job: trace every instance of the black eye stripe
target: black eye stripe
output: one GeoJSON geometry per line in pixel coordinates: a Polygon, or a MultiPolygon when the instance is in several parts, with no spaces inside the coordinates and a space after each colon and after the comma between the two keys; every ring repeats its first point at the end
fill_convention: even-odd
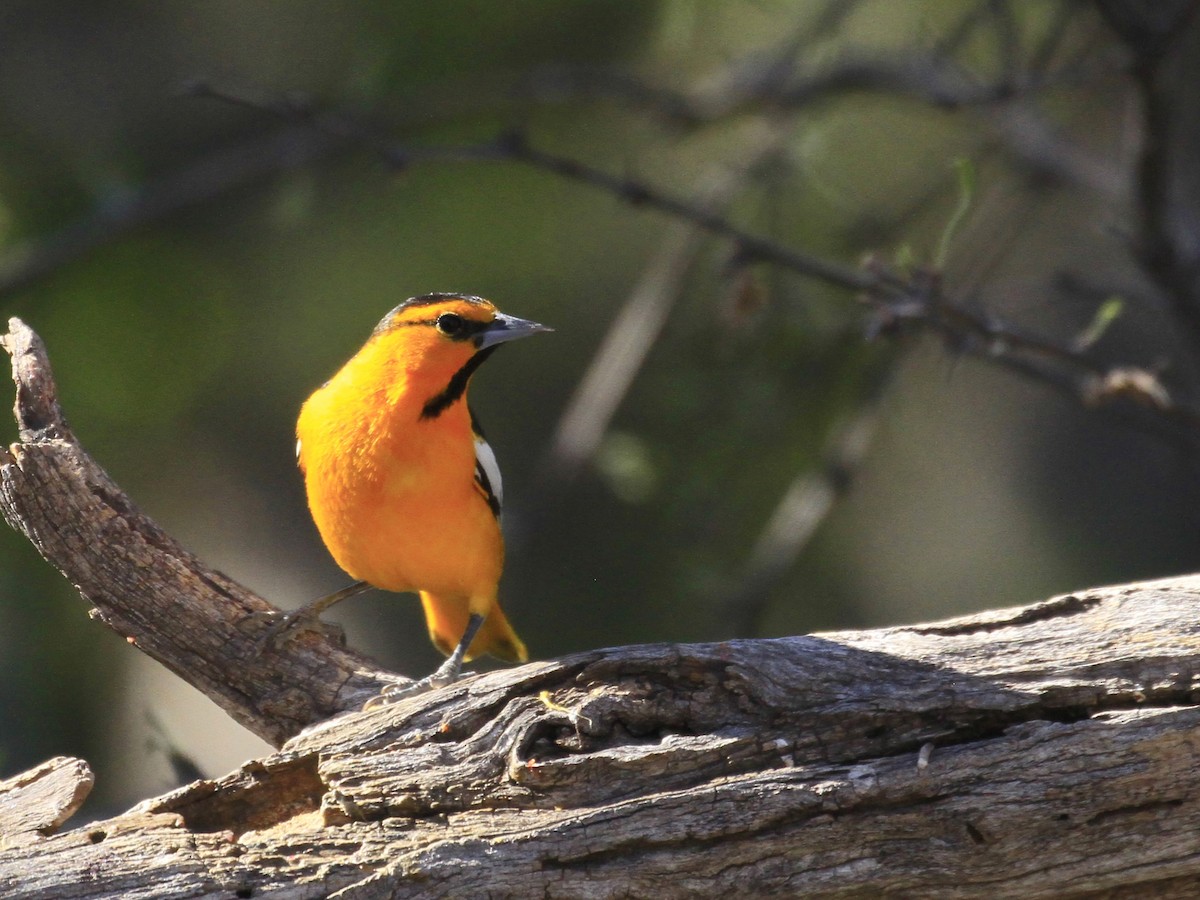
{"type": "MultiPolygon", "coordinates": [[[[452,334],[445,335],[456,341],[466,341],[487,330],[494,323],[484,322],[459,317],[462,323],[460,330],[452,334]]],[[[412,320],[395,323],[392,327],[406,327],[425,326],[437,328],[440,316],[432,319],[412,320]]]]}
{"type": "Polygon", "coordinates": [[[398,305],[382,318],[373,330],[373,334],[381,334],[399,325],[432,324],[433,319],[407,322],[396,322],[401,314],[409,310],[446,304],[451,302],[484,308],[492,308],[491,304],[482,298],[473,295],[453,293],[437,292],[407,299],[398,305]]]}

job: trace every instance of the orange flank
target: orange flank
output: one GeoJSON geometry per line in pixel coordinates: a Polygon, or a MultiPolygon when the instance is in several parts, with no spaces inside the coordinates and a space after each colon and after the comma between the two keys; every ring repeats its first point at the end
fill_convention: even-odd
{"type": "Polygon", "coordinates": [[[448,655],[469,635],[461,660],[488,653],[509,661],[527,660],[527,651],[498,604],[497,591],[505,557],[499,518],[502,491],[496,462],[467,406],[467,389],[473,373],[500,343],[550,329],[499,313],[490,301],[466,295],[430,294],[403,302],[385,317],[359,352],[303,405],[297,426],[299,466],[303,470],[311,513],[331,556],[351,577],[387,591],[419,591],[432,641],[448,655]]]}

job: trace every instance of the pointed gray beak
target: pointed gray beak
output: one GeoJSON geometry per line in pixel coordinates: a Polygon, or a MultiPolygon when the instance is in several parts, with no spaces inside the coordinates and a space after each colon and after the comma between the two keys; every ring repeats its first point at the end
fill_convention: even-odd
{"type": "Polygon", "coordinates": [[[544,332],[550,332],[554,329],[535,322],[511,316],[501,313],[497,313],[494,319],[485,330],[476,337],[476,345],[481,350],[506,342],[544,332]]]}

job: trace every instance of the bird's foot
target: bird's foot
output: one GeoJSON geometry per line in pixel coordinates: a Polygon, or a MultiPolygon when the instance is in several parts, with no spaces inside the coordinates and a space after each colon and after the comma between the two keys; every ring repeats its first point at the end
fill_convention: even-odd
{"type": "Polygon", "coordinates": [[[319,617],[321,613],[334,605],[370,589],[370,585],[362,581],[357,581],[350,585],[300,608],[283,614],[269,625],[262,637],[257,641],[257,652],[260,654],[269,648],[277,651],[287,639],[298,631],[320,631],[335,637],[344,646],[345,636],[340,627],[321,621],[319,617]]]}
{"type": "Polygon", "coordinates": [[[459,679],[467,650],[485,620],[482,614],[471,613],[463,636],[451,654],[435,672],[425,678],[403,685],[390,685],[384,688],[381,694],[365,703],[364,709],[373,709],[390,704],[409,697],[425,693],[451,684],[459,679]]]}
{"type": "Polygon", "coordinates": [[[461,665],[452,668],[444,665],[430,675],[418,680],[400,684],[390,684],[384,687],[380,694],[367,701],[363,708],[365,710],[375,709],[395,703],[407,698],[430,692],[453,684],[462,676],[461,665]]]}
{"type": "MultiPolygon", "coordinates": [[[[271,621],[256,643],[256,651],[260,655],[269,649],[274,651],[280,649],[285,643],[297,634],[308,631],[321,632],[336,636],[341,631],[340,627],[322,621],[317,613],[306,607],[280,614],[271,621]]],[[[344,643],[344,632],[341,639],[344,643]]]]}

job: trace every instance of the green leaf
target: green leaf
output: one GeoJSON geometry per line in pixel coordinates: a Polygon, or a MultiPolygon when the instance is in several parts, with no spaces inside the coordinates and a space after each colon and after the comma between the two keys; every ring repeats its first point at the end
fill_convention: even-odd
{"type": "Polygon", "coordinates": [[[1084,350],[1089,348],[1099,341],[1114,321],[1122,314],[1124,307],[1124,299],[1115,295],[1105,300],[1097,310],[1092,320],[1084,331],[1079,334],[1073,343],[1076,350],[1084,350]]]}
{"type": "Polygon", "coordinates": [[[953,164],[957,172],[959,193],[958,201],[941,235],[934,261],[935,270],[943,270],[951,242],[964,221],[971,208],[977,187],[977,172],[973,163],[967,158],[957,158],[953,164]]]}

